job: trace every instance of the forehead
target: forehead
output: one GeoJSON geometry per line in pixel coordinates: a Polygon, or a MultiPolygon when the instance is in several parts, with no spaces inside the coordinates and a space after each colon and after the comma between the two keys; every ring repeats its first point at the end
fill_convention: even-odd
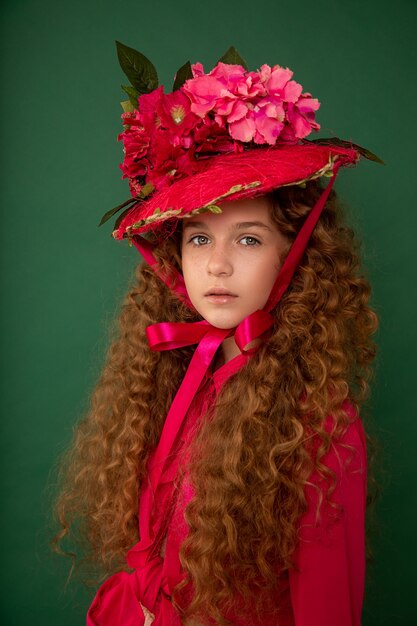
{"type": "Polygon", "coordinates": [[[266,225],[272,228],[275,226],[271,217],[272,205],[272,200],[266,196],[258,196],[260,197],[235,201],[229,201],[218,204],[222,211],[221,213],[214,213],[208,212],[203,214],[190,217],[185,217],[181,220],[183,228],[192,227],[200,227],[202,224],[221,228],[241,223],[251,223],[258,226],[266,225]]]}

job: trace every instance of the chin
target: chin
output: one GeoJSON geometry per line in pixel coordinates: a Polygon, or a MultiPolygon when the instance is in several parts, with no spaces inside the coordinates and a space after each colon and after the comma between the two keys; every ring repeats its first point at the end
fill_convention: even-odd
{"type": "Polygon", "coordinates": [[[244,317],[230,316],[222,314],[224,315],[213,315],[203,316],[211,325],[217,328],[222,329],[228,329],[235,328],[243,320],[245,316],[244,317]]]}

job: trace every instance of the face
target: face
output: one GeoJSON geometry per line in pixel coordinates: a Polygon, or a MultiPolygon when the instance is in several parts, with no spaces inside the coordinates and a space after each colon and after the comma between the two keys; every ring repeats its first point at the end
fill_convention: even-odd
{"type": "Polygon", "coordinates": [[[207,213],[183,219],[182,248],[182,266],[185,283],[191,302],[202,317],[215,327],[225,329],[234,328],[246,317],[255,311],[264,307],[279,271],[283,253],[287,250],[289,242],[280,232],[272,220],[270,213],[271,208],[270,199],[264,196],[256,198],[222,203],[222,214],[207,213]]]}

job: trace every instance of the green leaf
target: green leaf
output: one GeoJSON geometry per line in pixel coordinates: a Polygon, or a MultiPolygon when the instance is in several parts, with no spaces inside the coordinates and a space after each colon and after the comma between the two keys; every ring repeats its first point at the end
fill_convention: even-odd
{"type": "Polygon", "coordinates": [[[156,69],[149,59],[139,52],[134,49],[124,45],[120,42],[116,41],[117,53],[120,66],[134,88],[141,94],[150,92],[158,87],[158,77],[156,69]]]}
{"type": "Polygon", "coordinates": [[[212,204],[208,205],[205,208],[212,213],[216,214],[220,214],[222,213],[222,209],[219,206],[212,204]]]}
{"type": "MultiPolygon", "coordinates": [[[[261,181],[255,181],[250,183],[244,184],[238,184],[233,186],[227,191],[221,195],[215,198],[209,203],[202,208],[204,208],[212,206],[216,206],[215,203],[241,191],[247,190],[261,186],[261,181]]],[[[207,209],[210,210],[212,209],[207,209]]]]}
{"type": "MultiPolygon", "coordinates": [[[[125,207],[134,203],[137,203],[137,198],[131,198],[126,201],[105,213],[101,219],[100,223],[97,225],[100,226],[110,219],[110,218],[120,210],[125,207]]],[[[133,207],[129,207],[129,211],[131,208],[133,207]]]]}
{"type": "Polygon", "coordinates": [[[131,211],[132,207],[129,207],[126,209],[118,216],[113,228],[113,231],[118,229],[122,221],[127,214],[131,211]]]}
{"type": "Polygon", "coordinates": [[[130,102],[134,108],[138,109],[138,99],[140,95],[140,93],[133,87],[129,85],[126,86],[122,85],[121,87],[129,97],[130,102]]]}
{"type": "Polygon", "coordinates": [[[146,183],[142,188],[139,194],[139,196],[142,200],[143,199],[150,195],[154,190],[154,185],[151,183],[146,183]]]}
{"type": "Polygon", "coordinates": [[[190,61],[187,61],[176,73],[175,79],[173,87],[173,91],[177,90],[189,79],[193,78],[193,75],[190,61]]]}
{"type": "Polygon", "coordinates": [[[146,223],[144,219],[143,219],[136,222],[129,227],[132,229],[137,229],[141,227],[146,223]]]}
{"type": "Polygon", "coordinates": [[[336,145],[347,148],[353,148],[355,149],[366,158],[372,161],[385,165],[385,162],[381,159],[375,154],[367,149],[357,144],[344,140],[340,139],[336,137],[332,137],[328,138],[321,138],[313,140],[307,140],[311,143],[316,143],[320,145],[336,145]]]}
{"type": "Polygon", "coordinates": [[[235,64],[243,66],[248,72],[248,67],[246,62],[240,55],[234,46],[231,46],[226,52],[219,60],[218,62],[229,64],[235,64]]]}
{"type": "Polygon", "coordinates": [[[124,112],[132,112],[134,111],[134,107],[130,101],[131,100],[125,100],[127,101],[123,101],[120,103],[122,108],[124,112]]]}

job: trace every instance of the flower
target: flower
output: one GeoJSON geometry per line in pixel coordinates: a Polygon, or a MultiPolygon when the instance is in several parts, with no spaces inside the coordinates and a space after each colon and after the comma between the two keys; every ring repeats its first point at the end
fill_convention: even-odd
{"type": "Polygon", "coordinates": [[[310,133],[312,129],[319,130],[320,126],[315,120],[315,112],[319,107],[320,105],[317,99],[312,98],[311,95],[306,93],[302,95],[296,103],[288,103],[287,115],[288,121],[294,133],[294,137],[297,139],[301,139],[305,137],[310,133]]]}
{"type": "Polygon", "coordinates": [[[181,136],[189,134],[193,127],[198,123],[199,119],[191,110],[191,104],[190,100],[183,91],[178,90],[170,94],[165,95],[157,104],[157,111],[160,121],[162,127],[171,131],[174,136],[181,136]]]}
{"type": "Polygon", "coordinates": [[[266,87],[269,94],[279,96],[283,101],[290,102],[296,102],[300,96],[302,91],[302,86],[291,80],[293,72],[287,68],[285,69],[277,65],[273,67],[266,83],[266,87]]]}
{"type": "Polygon", "coordinates": [[[185,93],[187,94],[191,102],[191,111],[202,118],[215,107],[219,100],[226,95],[226,91],[221,81],[210,75],[201,75],[196,78],[190,79],[186,82],[183,88],[185,93]]]}
{"type": "Polygon", "coordinates": [[[128,178],[132,195],[139,195],[144,184],[151,183],[156,191],[180,178],[200,171],[205,159],[216,153],[239,152],[248,147],[254,148],[258,145],[276,146],[281,143],[296,143],[321,126],[314,119],[320,103],[308,93],[302,93],[302,86],[293,79],[293,71],[278,65],[271,67],[265,64],[257,71],[248,71],[240,65],[219,62],[207,75],[201,63],[191,65],[192,77],[173,93],[164,94],[162,85],[148,94],[141,95],[138,100],[138,109],[122,115],[125,127],[119,138],[124,144],[123,178],[128,178]]]}
{"type": "Polygon", "coordinates": [[[230,152],[243,151],[243,145],[238,143],[232,138],[225,125],[221,126],[216,121],[206,117],[203,124],[201,124],[194,130],[195,152],[200,156],[212,153],[225,153],[230,152]]]}
{"type": "Polygon", "coordinates": [[[127,177],[132,178],[145,175],[147,170],[146,156],[149,148],[150,138],[143,129],[139,128],[131,127],[120,134],[118,140],[123,139],[125,156],[122,166],[120,166],[123,172],[123,178],[127,177]]]}
{"type": "Polygon", "coordinates": [[[256,132],[254,139],[255,143],[262,144],[266,143],[270,145],[274,145],[284,127],[285,113],[284,107],[282,101],[278,98],[274,96],[270,96],[258,104],[254,116],[255,118],[256,132]]]}

